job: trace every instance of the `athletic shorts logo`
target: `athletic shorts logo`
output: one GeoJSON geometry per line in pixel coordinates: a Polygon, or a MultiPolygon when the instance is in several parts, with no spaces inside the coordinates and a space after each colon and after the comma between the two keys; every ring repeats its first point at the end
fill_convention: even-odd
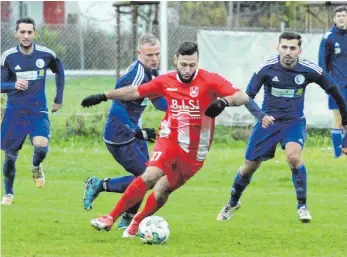
{"type": "Polygon", "coordinates": [[[302,85],[305,81],[305,77],[304,76],[300,74],[301,75],[297,75],[294,80],[296,81],[294,82],[298,85],[302,85]]]}
{"type": "Polygon", "coordinates": [[[37,67],[39,68],[43,68],[45,64],[44,60],[42,59],[37,59],[36,64],[37,67]]]}
{"type": "Polygon", "coordinates": [[[199,87],[197,86],[194,86],[190,87],[190,96],[193,97],[197,97],[199,94],[199,87]]]}

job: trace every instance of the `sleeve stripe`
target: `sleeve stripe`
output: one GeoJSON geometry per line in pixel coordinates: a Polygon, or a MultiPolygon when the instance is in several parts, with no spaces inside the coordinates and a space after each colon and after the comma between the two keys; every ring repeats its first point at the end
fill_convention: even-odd
{"type": "Polygon", "coordinates": [[[36,50],[49,53],[55,58],[56,58],[56,56],[55,52],[50,49],[49,48],[38,45],[36,45],[36,50]]]}
{"type": "Polygon", "coordinates": [[[18,48],[12,48],[8,50],[3,53],[1,57],[1,65],[4,66],[5,62],[6,59],[8,55],[18,52],[17,49],[18,48]]]}
{"type": "Polygon", "coordinates": [[[269,58],[266,62],[261,65],[255,72],[257,75],[259,71],[264,67],[269,65],[274,64],[278,62],[278,56],[274,56],[274,57],[269,58]]]}
{"type": "Polygon", "coordinates": [[[144,69],[142,65],[140,64],[138,64],[137,74],[136,75],[133,81],[132,85],[135,86],[140,85],[142,82],[144,78],[144,69]]]}
{"type": "Polygon", "coordinates": [[[299,63],[316,71],[318,72],[316,73],[322,74],[323,70],[322,68],[315,64],[307,60],[303,59],[299,59],[299,63]]]}

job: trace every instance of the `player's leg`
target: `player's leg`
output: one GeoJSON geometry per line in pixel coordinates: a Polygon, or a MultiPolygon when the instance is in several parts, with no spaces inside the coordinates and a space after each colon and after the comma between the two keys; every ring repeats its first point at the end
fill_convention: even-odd
{"type": "Polygon", "coordinates": [[[133,237],[137,235],[139,225],[143,219],[153,214],[159,210],[167,201],[170,194],[179,188],[183,185],[200,170],[204,163],[203,161],[196,161],[196,154],[192,154],[193,160],[181,149],[176,149],[175,154],[177,157],[175,161],[171,165],[167,165],[164,170],[165,176],[161,177],[155,185],[152,193],[148,197],[144,207],[140,212],[136,214],[129,226],[123,233],[123,237],[133,237]]]}
{"type": "Polygon", "coordinates": [[[20,111],[10,110],[8,108],[5,112],[1,125],[1,148],[5,153],[5,158],[3,168],[4,180],[4,184],[5,194],[2,200],[2,204],[12,204],[14,201],[14,192],[13,187],[15,178],[16,170],[16,163],[18,152],[21,148],[25,140],[27,132],[25,124],[22,124],[21,116],[23,116],[20,111]]]}
{"type": "Polygon", "coordinates": [[[123,193],[129,184],[134,180],[136,176],[143,174],[146,168],[146,163],[148,160],[148,151],[146,148],[146,153],[143,152],[141,148],[140,140],[135,140],[130,143],[122,145],[115,145],[106,143],[106,147],[112,155],[115,160],[128,172],[133,174],[133,176],[125,176],[109,178],[101,179],[93,176],[88,178],[85,183],[84,204],[84,208],[89,211],[92,207],[92,202],[96,199],[100,192],[110,192],[123,193]]]}
{"type": "Polygon", "coordinates": [[[5,152],[5,158],[3,167],[4,179],[4,189],[5,193],[3,198],[1,204],[5,204],[10,205],[8,204],[13,204],[14,200],[14,194],[13,187],[16,171],[15,163],[17,159],[18,155],[18,152],[14,151],[9,151],[5,152]]]}
{"type": "Polygon", "coordinates": [[[34,182],[38,188],[44,187],[45,183],[45,174],[43,168],[42,163],[46,157],[48,152],[48,146],[50,134],[50,123],[48,118],[48,114],[44,112],[39,113],[35,114],[30,124],[30,131],[29,133],[34,150],[32,162],[33,166],[32,169],[33,178],[34,182]]]}
{"type": "Polygon", "coordinates": [[[154,188],[147,198],[145,205],[141,211],[135,215],[132,221],[128,227],[123,233],[123,237],[133,237],[137,235],[139,225],[143,219],[153,214],[159,210],[168,201],[169,194],[174,190],[170,189],[170,185],[166,175],[159,179],[154,188]]]}
{"type": "Polygon", "coordinates": [[[332,146],[335,158],[336,158],[340,157],[342,153],[341,151],[342,135],[341,120],[341,116],[337,105],[335,101],[332,96],[329,95],[328,101],[328,105],[329,109],[333,111],[333,119],[331,131],[331,136],[332,146]]]}
{"type": "Polygon", "coordinates": [[[32,139],[32,143],[34,147],[33,159],[32,163],[33,165],[32,170],[33,178],[34,182],[38,188],[40,188],[44,187],[45,183],[45,176],[42,164],[43,160],[46,158],[48,151],[48,138],[40,136],[34,136],[32,139]]]}
{"type": "Polygon", "coordinates": [[[238,171],[234,180],[233,183],[231,191],[231,195],[228,203],[224,205],[224,206],[220,212],[217,216],[217,220],[229,220],[231,217],[233,212],[240,208],[241,204],[240,199],[243,192],[246,188],[250,182],[253,174],[260,166],[261,162],[259,161],[251,161],[245,160],[244,165],[240,167],[239,171],[238,171]]]}
{"type": "Polygon", "coordinates": [[[292,179],[294,186],[298,203],[297,208],[298,215],[300,220],[305,223],[305,222],[309,222],[312,218],[308,211],[307,204],[307,177],[306,170],[305,166],[302,161],[302,149],[300,145],[294,142],[290,142],[286,144],[285,148],[287,160],[290,166],[292,173],[292,179]]]}
{"type": "Polygon", "coordinates": [[[146,168],[146,170],[143,174],[135,179],[127,188],[121,198],[117,203],[109,215],[105,216],[95,219],[91,220],[91,225],[97,229],[101,229],[110,230],[115,221],[126,211],[130,208],[142,201],[147,191],[153,187],[162,176],[164,176],[164,172],[159,168],[151,166],[146,168]]]}
{"type": "Polygon", "coordinates": [[[233,211],[237,210],[240,206],[240,198],[243,192],[250,182],[253,174],[260,166],[261,162],[273,158],[276,150],[276,146],[279,141],[281,137],[281,126],[277,124],[274,124],[267,128],[266,129],[262,128],[261,123],[257,123],[254,128],[251,135],[247,146],[244,165],[239,169],[232,185],[230,198],[227,204],[224,205],[222,209],[217,216],[217,220],[228,220],[231,218],[233,211]]]}
{"type": "Polygon", "coordinates": [[[312,218],[308,211],[307,206],[307,178],[306,169],[304,164],[302,160],[302,153],[306,137],[305,133],[306,129],[306,123],[305,118],[293,123],[293,124],[286,128],[284,140],[280,143],[285,150],[287,160],[289,165],[292,172],[292,179],[296,194],[297,200],[297,208],[299,219],[303,222],[308,222],[312,218]]]}

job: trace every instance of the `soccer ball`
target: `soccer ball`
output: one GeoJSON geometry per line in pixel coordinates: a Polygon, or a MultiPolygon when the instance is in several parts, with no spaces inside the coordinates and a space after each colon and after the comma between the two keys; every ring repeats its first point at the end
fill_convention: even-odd
{"type": "Polygon", "coordinates": [[[170,234],[169,226],[166,220],[158,216],[149,216],[142,220],[139,226],[139,234],[140,238],[143,243],[152,244],[161,244],[167,241],[168,238],[170,234]]]}

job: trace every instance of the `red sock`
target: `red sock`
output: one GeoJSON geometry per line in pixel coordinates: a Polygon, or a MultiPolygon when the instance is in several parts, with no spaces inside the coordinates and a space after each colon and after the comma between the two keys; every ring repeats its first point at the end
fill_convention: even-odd
{"type": "Polygon", "coordinates": [[[138,222],[141,222],[144,218],[153,214],[161,208],[166,202],[168,198],[165,199],[165,200],[158,202],[155,197],[154,194],[154,190],[148,197],[145,205],[142,211],[135,215],[134,220],[138,222]]]}
{"type": "Polygon", "coordinates": [[[117,203],[109,215],[113,217],[114,220],[118,219],[124,212],[133,206],[141,201],[144,197],[146,193],[150,188],[143,180],[141,177],[138,177],[129,185],[123,194],[121,198],[117,203]]]}

